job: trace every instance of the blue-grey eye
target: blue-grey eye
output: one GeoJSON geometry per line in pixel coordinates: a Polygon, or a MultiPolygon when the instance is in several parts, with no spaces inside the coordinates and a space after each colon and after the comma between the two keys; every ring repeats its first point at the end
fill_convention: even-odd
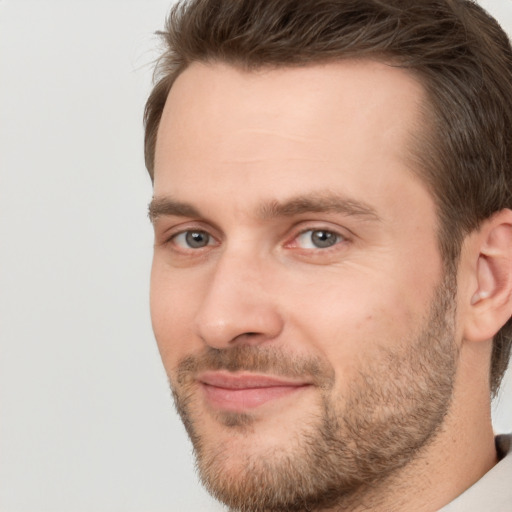
{"type": "Polygon", "coordinates": [[[321,249],[328,248],[336,244],[342,240],[342,238],[339,234],[326,230],[312,230],[303,231],[297,238],[298,246],[305,249],[321,249]]]}
{"type": "Polygon", "coordinates": [[[212,244],[212,240],[211,236],[207,233],[203,231],[197,231],[189,230],[179,234],[174,237],[174,242],[179,246],[188,249],[199,249],[207,246],[212,244]]]}

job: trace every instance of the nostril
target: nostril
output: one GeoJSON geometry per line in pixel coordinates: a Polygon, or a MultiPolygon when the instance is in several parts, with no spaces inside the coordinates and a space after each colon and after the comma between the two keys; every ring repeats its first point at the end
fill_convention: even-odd
{"type": "Polygon", "coordinates": [[[262,337],[262,333],[256,332],[250,331],[252,332],[245,332],[237,336],[230,341],[232,342],[239,343],[248,342],[257,342],[260,337],[262,337]]]}

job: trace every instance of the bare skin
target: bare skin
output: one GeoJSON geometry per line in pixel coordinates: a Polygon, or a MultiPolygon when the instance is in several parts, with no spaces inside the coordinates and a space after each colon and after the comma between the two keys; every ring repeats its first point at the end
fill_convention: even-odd
{"type": "MultiPolygon", "coordinates": [[[[218,474],[215,485],[222,487],[228,479],[242,479],[249,460],[257,473],[263,465],[271,472],[273,457],[282,461],[302,453],[303,440],[315,437],[326,402],[341,422],[354,395],[369,396],[365,384],[371,375],[373,388],[390,389],[376,398],[369,413],[380,421],[399,421],[403,411],[422,411],[416,404],[428,396],[420,383],[415,397],[403,404],[396,395],[423,381],[410,344],[426,345],[434,332],[428,313],[445,276],[436,238],[436,212],[430,193],[409,167],[408,136],[421,125],[417,106],[425,100],[422,86],[406,72],[374,61],[347,61],[303,68],[245,72],[223,64],[192,64],[171,88],[158,135],[152,212],[155,231],[155,249],[151,289],[152,321],[159,349],[173,388],[182,395],[183,413],[201,452],[218,474]],[[241,353],[266,355],[247,368],[202,367],[179,374],[186,359],[228,352],[242,346],[241,353]],[[386,353],[396,359],[405,354],[401,368],[387,370],[386,353]]],[[[505,269],[512,245],[512,213],[505,210],[488,221],[465,241],[457,276],[453,314],[441,319],[446,346],[453,347],[453,381],[439,389],[439,418],[430,410],[430,431],[418,431],[409,459],[396,463],[385,477],[354,488],[327,510],[434,511],[447,504],[487,472],[496,462],[490,411],[488,364],[492,337],[511,314],[510,293],[512,285],[505,269]]],[[[417,430],[413,421],[400,425],[404,431],[417,430]]],[[[358,442],[340,433],[347,447],[358,442]]],[[[364,419],[365,412],[354,409],[357,422],[364,419]]],[[[424,383],[439,381],[433,370],[424,383]]]]}

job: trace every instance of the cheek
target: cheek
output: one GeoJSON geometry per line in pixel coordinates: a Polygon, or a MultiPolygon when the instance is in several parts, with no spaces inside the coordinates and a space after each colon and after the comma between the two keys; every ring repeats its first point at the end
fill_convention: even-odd
{"type": "Polygon", "coordinates": [[[193,330],[195,295],[193,291],[196,287],[182,283],[160,263],[154,261],[151,273],[150,296],[150,304],[151,318],[153,330],[164,366],[168,372],[176,363],[193,350],[193,338],[191,334],[193,330]]]}
{"type": "Polygon", "coordinates": [[[380,347],[394,349],[399,349],[422,324],[427,314],[435,281],[419,288],[402,273],[401,278],[392,279],[377,273],[373,274],[367,273],[363,280],[361,273],[357,278],[346,275],[344,279],[331,280],[327,282],[319,282],[316,287],[296,301],[291,315],[294,332],[293,337],[314,348],[334,368],[337,380],[345,382],[350,381],[380,347]]]}

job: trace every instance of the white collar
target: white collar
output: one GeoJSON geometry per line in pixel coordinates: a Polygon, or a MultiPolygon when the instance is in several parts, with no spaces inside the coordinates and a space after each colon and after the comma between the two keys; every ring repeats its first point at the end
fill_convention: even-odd
{"type": "Polygon", "coordinates": [[[512,512],[512,434],[508,435],[500,435],[496,437],[496,446],[498,455],[502,459],[478,481],[453,501],[441,509],[440,512],[512,512]]]}

